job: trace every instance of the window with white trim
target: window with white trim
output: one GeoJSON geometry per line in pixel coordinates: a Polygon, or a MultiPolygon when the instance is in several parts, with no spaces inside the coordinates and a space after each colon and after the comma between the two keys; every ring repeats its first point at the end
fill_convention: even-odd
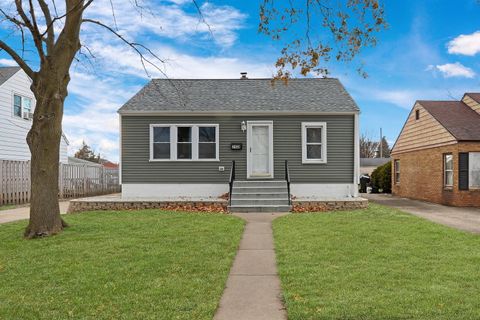
{"type": "Polygon", "coordinates": [[[454,177],[453,170],[453,155],[451,154],[444,154],[444,186],[448,188],[454,187],[453,186],[453,181],[454,177]]]}
{"type": "Polygon", "coordinates": [[[395,184],[399,184],[400,182],[400,160],[394,160],[394,180],[395,184]]]}
{"type": "Polygon", "coordinates": [[[30,119],[30,115],[29,115],[32,111],[32,99],[15,94],[14,93],[13,100],[13,115],[17,117],[22,118],[29,120],[30,119]]]}
{"type": "Polygon", "coordinates": [[[473,189],[480,189],[480,152],[470,152],[469,155],[469,187],[473,189]]]}
{"type": "Polygon", "coordinates": [[[326,132],[327,128],[325,122],[310,122],[308,123],[302,123],[302,163],[327,163],[327,149],[326,132]]]}
{"type": "Polygon", "coordinates": [[[150,127],[150,161],[218,161],[219,155],[219,128],[218,124],[152,124],[150,127]]]}
{"type": "Polygon", "coordinates": [[[153,145],[152,146],[152,158],[157,159],[170,159],[171,155],[170,142],[171,138],[170,127],[160,126],[156,126],[152,128],[153,139],[152,140],[153,145]]]}

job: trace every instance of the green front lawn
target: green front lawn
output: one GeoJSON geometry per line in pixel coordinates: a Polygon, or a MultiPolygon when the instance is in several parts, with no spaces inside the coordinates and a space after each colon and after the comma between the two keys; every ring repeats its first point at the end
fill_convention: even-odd
{"type": "Polygon", "coordinates": [[[132,212],[91,212],[63,217],[71,226],[58,236],[34,240],[25,240],[21,238],[26,221],[0,225],[0,319],[212,319],[219,301],[243,230],[244,222],[237,218],[219,214],[192,214],[147,210],[132,212]]]}
{"type": "Polygon", "coordinates": [[[290,215],[274,220],[274,232],[278,264],[289,320],[302,319],[450,319],[480,319],[480,236],[466,233],[433,223],[393,209],[377,205],[370,205],[370,209],[346,212],[290,215]]]}

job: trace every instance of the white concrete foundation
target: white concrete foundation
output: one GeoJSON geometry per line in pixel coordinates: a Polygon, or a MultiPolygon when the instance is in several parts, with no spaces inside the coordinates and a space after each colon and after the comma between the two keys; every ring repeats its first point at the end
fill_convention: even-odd
{"type": "Polygon", "coordinates": [[[358,197],[358,187],[354,184],[321,184],[307,183],[303,184],[291,183],[291,194],[298,200],[318,200],[341,199],[358,197]]]}
{"type": "Polygon", "coordinates": [[[223,194],[228,192],[229,188],[228,184],[126,184],[125,182],[122,186],[122,198],[135,199],[135,198],[144,199],[171,200],[207,200],[216,199],[223,194]]]}

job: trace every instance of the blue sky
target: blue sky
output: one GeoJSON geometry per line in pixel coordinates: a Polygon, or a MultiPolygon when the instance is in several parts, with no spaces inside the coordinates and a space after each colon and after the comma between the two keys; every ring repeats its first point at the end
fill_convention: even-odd
{"type": "MultiPolygon", "coordinates": [[[[394,142],[415,100],[437,99],[442,100],[460,99],[464,91],[480,91],[479,82],[480,25],[477,21],[480,11],[478,0],[451,1],[447,0],[405,1],[385,1],[386,15],[389,27],[378,35],[378,45],[365,51],[351,64],[329,63],[331,76],[340,78],[361,109],[361,131],[372,137],[378,136],[381,127],[389,142],[394,142]],[[365,80],[355,70],[362,61],[369,77],[365,80]]],[[[144,0],[143,5],[148,9],[139,16],[129,0],[115,0],[114,5],[117,25],[121,33],[146,45],[167,62],[161,68],[170,78],[238,78],[241,71],[247,71],[250,77],[269,77],[275,72],[274,63],[279,54],[280,44],[257,32],[258,22],[258,3],[251,1],[199,1],[205,18],[213,32],[213,37],[206,25],[200,21],[190,0],[144,0]]],[[[72,80],[65,108],[64,129],[71,143],[70,153],[74,152],[83,140],[94,147],[96,151],[113,160],[118,160],[118,121],[116,110],[149,80],[137,56],[113,36],[90,25],[85,25],[82,31],[82,40],[95,55],[95,59],[82,59],[72,67],[72,80]]],[[[98,0],[86,15],[113,24],[110,1],[98,0]]],[[[18,46],[18,38],[7,36],[8,30],[3,29],[0,35],[10,43],[18,46]]],[[[4,53],[0,53],[0,64],[9,65],[13,62],[4,53]]],[[[159,71],[149,67],[150,77],[162,76],[159,71]]],[[[11,6],[8,1],[2,0],[2,8],[11,6]]]]}

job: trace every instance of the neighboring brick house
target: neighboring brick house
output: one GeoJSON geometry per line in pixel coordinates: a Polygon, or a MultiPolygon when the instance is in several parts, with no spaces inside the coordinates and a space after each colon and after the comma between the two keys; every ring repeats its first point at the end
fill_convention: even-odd
{"type": "Polygon", "coordinates": [[[394,195],[455,206],[475,206],[480,207],[480,93],[466,93],[461,101],[417,101],[412,109],[404,126],[392,150],[392,191],[394,195]]]}

